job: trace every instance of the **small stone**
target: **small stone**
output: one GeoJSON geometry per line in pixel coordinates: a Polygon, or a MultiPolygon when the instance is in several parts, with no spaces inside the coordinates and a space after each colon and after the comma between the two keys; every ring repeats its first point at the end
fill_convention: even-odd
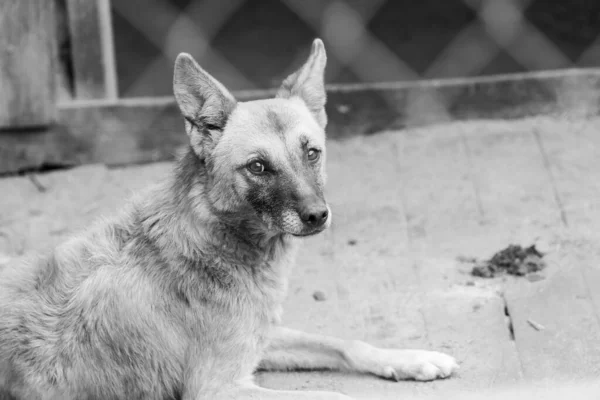
{"type": "Polygon", "coordinates": [[[472,281],[468,281],[464,284],[467,286],[475,286],[475,283],[472,281]]]}
{"type": "Polygon", "coordinates": [[[326,296],[325,296],[324,292],[318,290],[314,292],[313,295],[314,300],[319,301],[324,301],[326,300],[326,296]]]}
{"type": "Polygon", "coordinates": [[[529,325],[533,327],[535,330],[540,331],[544,330],[545,328],[544,326],[530,319],[527,320],[527,321],[529,325]]]}
{"type": "Polygon", "coordinates": [[[347,241],[348,245],[353,246],[357,244],[357,241],[353,239],[351,239],[347,241]]]}

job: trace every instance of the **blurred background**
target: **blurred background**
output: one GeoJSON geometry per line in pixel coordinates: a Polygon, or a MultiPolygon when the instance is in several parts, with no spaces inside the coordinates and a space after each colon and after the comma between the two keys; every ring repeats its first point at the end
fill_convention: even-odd
{"type": "Polygon", "coordinates": [[[368,134],[423,124],[475,118],[517,118],[532,115],[559,113],[577,107],[595,115],[600,104],[600,2],[589,0],[554,1],[534,0],[78,0],[2,0],[0,10],[0,174],[35,169],[91,163],[118,165],[171,159],[176,148],[186,143],[181,133],[181,118],[172,98],[173,61],[180,52],[190,53],[202,66],[243,100],[267,97],[276,86],[306,59],[313,38],[322,37],[329,55],[326,76],[329,94],[327,109],[329,117],[328,133],[332,138],[368,134]],[[18,131],[38,132],[26,136],[18,131]]]}
{"type": "MultiPolygon", "coordinates": [[[[112,0],[111,11],[118,90],[119,97],[171,95],[172,64],[178,52],[190,52],[202,65],[233,90],[273,88],[306,57],[312,38],[322,37],[329,52],[327,83],[381,82],[464,77],[581,67],[594,67],[600,64],[600,2],[593,0],[550,1],[544,0],[210,0],[112,0]]],[[[62,63],[68,67],[70,53],[68,35],[64,33],[61,45],[62,63]]],[[[65,0],[58,0],[66,11],[65,0]]]]}

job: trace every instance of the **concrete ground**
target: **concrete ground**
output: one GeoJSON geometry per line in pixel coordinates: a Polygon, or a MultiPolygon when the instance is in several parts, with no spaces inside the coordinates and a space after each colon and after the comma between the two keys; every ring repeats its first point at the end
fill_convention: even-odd
{"type": "MultiPolygon", "coordinates": [[[[462,368],[452,379],[427,383],[385,381],[375,377],[327,372],[263,373],[256,378],[261,385],[276,388],[336,390],[359,398],[395,399],[453,392],[462,393],[520,383],[593,378],[600,374],[600,247],[596,228],[600,222],[600,119],[573,120],[544,117],[510,122],[484,121],[462,122],[328,142],[328,196],[334,215],[333,228],[321,236],[307,240],[292,278],[283,323],[307,331],[365,340],[379,346],[436,349],[456,356],[462,368]],[[483,279],[470,276],[470,265],[456,259],[461,256],[485,258],[512,243],[526,245],[535,243],[547,253],[548,268],[535,277],[483,279]],[[323,291],[324,301],[314,300],[314,291],[323,291]]],[[[97,217],[115,210],[131,193],[168,173],[168,163],[113,169],[95,165],[30,177],[0,179],[0,265],[21,254],[56,244],[97,217]]]]}

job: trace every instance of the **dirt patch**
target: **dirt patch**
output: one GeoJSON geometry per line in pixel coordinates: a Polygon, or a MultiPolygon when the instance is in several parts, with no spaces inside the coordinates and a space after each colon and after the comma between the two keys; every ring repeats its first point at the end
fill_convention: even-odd
{"type": "Polygon", "coordinates": [[[525,248],[518,245],[511,245],[493,255],[489,260],[478,260],[474,258],[469,258],[461,257],[460,260],[464,262],[470,262],[475,264],[470,272],[474,276],[488,278],[493,278],[499,275],[507,274],[517,276],[525,276],[543,270],[546,266],[542,253],[536,249],[535,245],[530,246],[525,248]]]}

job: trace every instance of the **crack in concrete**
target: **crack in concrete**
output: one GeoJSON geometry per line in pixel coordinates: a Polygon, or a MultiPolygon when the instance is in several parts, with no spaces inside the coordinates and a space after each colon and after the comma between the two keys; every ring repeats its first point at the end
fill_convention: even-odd
{"type": "Polygon", "coordinates": [[[502,296],[502,298],[504,306],[504,313],[507,326],[509,332],[509,336],[511,340],[511,341],[515,341],[515,337],[513,321],[507,304],[506,300],[504,296],[502,296]]]}

